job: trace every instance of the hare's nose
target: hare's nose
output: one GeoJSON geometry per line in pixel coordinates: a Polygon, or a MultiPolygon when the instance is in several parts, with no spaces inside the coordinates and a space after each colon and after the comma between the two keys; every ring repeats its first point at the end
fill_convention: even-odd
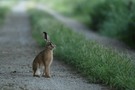
{"type": "Polygon", "coordinates": [[[53,46],[56,47],[56,45],[53,46]]]}
{"type": "Polygon", "coordinates": [[[53,45],[53,48],[56,48],[56,45],[53,45]]]}
{"type": "Polygon", "coordinates": [[[55,47],[57,46],[53,44],[53,47],[55,47]]]}

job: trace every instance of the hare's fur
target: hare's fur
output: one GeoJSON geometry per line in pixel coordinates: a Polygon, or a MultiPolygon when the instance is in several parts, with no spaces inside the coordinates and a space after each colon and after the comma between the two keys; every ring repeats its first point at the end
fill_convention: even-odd
{"type": "MultiPolygon", "coordinates": [[[[32,64],[33,70],[33,76],[35,76],[40,77],[41,73],[41,69],[42,71],[42,75],[48,78],[50,78],[51,77],[50,72],[50,67],[52,63],[53,59],[53,48],[56,46],[51,43],[53,42],[47,41],[47,43],[44,50],[39,53],[35,58],[33,62],[33,66],[32,64]]],[[[45,38],[46,40],[48,39],[46,38],[45,38]]]]}

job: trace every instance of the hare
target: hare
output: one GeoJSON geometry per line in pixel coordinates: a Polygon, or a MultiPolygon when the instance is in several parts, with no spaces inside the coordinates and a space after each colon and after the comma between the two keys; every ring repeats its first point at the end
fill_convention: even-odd
{"type": "Polygon", "coordinates": [[[50,78],[51,77],[50,72],[50,67],[52,63],[53,59],[53,49],[54,49],[56,45],[55,45],[50,41],[48,36],[46,32],[43,32],[44,38],[47,43],[46,42],[45,49],[38,54],[35,58],[32,65],[33,71],[33,76],[36,77],[40,77],[41,73],[40,71],[42,70],[43,77],[44,75],[46,78],[50,78]]]}

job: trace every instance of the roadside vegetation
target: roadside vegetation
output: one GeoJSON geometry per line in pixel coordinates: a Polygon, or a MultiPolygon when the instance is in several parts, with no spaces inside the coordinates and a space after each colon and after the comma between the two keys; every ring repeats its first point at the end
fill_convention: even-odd
{"type": "Polygon", "coordinates": [[[41,2],[45,2],[45,4],[46,4],[64,15],[74,18],[84,23],[94,31],[95,31],[101,34],[102,35],[108,36],[114,38],[115,38],[124,42],[133,48],[135,48],[135,18],[135,0],[56,0],[40,0],[41,2]]]}
{"type": "Polygon", "coordinates": [[[42,32],[45,31],[48,33],[53,43],[54,42],[57,46],[54,55],[59,59],[65,62],[70,65],[74,68],[91,82],[98,83],[100,83],[108,85],[111,87],[115,88],[118,90],[135,90],[135,66],[128,57],[125,56],[118,53],[111,49],[103,47],[104,46],[100,45],[93,41],[87,40],[86,39],[84,36],[79,33],[77,33],[68,28],[58,21],[48,14],[42,11],[38,10],[29,10],[30,17],[32,28],[32,32],[33,36],[36,40],[41,46],[44,46],[44,41],[42,37],[42,32]]]}
{"type": "Polygon", "coordinates": [[[3,22],[4,18],[7,13],[9,9],[6,7],[0,7],[0,24],[3,22]]]}

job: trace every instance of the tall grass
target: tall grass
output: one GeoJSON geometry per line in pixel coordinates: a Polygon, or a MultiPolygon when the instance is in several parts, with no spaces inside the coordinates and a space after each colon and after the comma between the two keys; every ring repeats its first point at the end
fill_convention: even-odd
{"type": "Polygon", "coordinates": [[[52,41],[53,42],[57,45],[54,56],[55,55],[58,59],[65,61],[68,64],[72,66],[83,75],[91,82],[98,82],[106,84],[119,90],[135,90],[135,68],[134,64],[132,64],[130,59],[125,56],[118,53],[110,49],[104,47],[92,41],[86,40],[86,38],[82,35],[78,33],[74,32],[70,29],[65,26],[53,18],[53,17],[42,11],[36,10],[31,10],[30,13],[30,21],[31,19],[33,37],[40,43],[40,45],[44,46],[44,42],[42,38],[41,32],[46,31],[49,35],[52,41]]]}

